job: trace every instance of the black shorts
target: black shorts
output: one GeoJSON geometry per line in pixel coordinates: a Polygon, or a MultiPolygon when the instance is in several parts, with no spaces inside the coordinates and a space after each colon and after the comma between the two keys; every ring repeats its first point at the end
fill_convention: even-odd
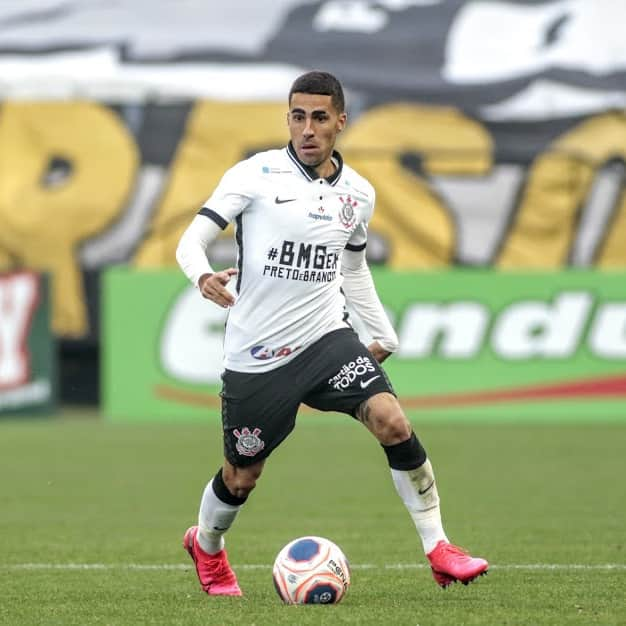
{"type": "Polygon", "coordinates": [[[373,395],[383,392],[395,393],[384,371],[352,329],[340,329],[327,334],[283,366],[264,373],[246,373],[227,370],[222,374],[222,415],[225,457],[233,466],[247,466],[267,457],[293,430],[298,409],[301,403],[323,411],[335,411],[354,415],[359,405],[373,395]]]}

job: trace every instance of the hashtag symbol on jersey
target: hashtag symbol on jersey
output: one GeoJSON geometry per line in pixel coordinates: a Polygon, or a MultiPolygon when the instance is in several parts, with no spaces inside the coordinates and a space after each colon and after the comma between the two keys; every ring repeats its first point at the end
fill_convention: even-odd
{"type": "Polygon", "coordinates": [[[278,252],[277,248],[271,248],[268,253],[267,257],[269,260],[273,260],[277,258],[278,252]]]}

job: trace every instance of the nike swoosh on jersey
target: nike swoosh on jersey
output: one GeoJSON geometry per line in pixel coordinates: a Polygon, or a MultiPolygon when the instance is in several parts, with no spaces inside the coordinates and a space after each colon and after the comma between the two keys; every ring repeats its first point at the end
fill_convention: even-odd
{"type": "Polygon", "coordinates": [[[360,383],[361,388],[364,389],[369,386],[372,382],[381,377],[378,375],[371,378],[366,381],[361,380],[360,383]]]}
{"type": "Polygon", "coordinates": [[[280,199],[277,195],[275,198],[275,202],[276,204],[280,204],[295,201],[296,199],[297,198],[280,199]]]}

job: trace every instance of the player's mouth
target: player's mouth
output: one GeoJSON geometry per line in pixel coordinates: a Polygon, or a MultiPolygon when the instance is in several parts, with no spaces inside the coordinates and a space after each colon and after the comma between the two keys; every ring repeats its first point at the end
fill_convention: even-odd
{"type": "Polygon", "coordinates": [[[306,143],[301,145],[299,151],[299,155],[302,160],[310,163],[310,159],[318,159],[320,152],[320,148],[316,145],[310,143],[306,143]]]}

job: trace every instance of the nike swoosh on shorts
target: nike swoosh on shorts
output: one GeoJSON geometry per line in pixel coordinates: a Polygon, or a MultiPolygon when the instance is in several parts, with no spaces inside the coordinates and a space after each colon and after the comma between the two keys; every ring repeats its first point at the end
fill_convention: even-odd
{"type": "Polygon", "coordinates": [[[361,388],[364,389],[369,386],[372,382],[381,377],[379,376],[381,375],[377,375],[365,381],[361,380],[360,383],[361,388]]]}

